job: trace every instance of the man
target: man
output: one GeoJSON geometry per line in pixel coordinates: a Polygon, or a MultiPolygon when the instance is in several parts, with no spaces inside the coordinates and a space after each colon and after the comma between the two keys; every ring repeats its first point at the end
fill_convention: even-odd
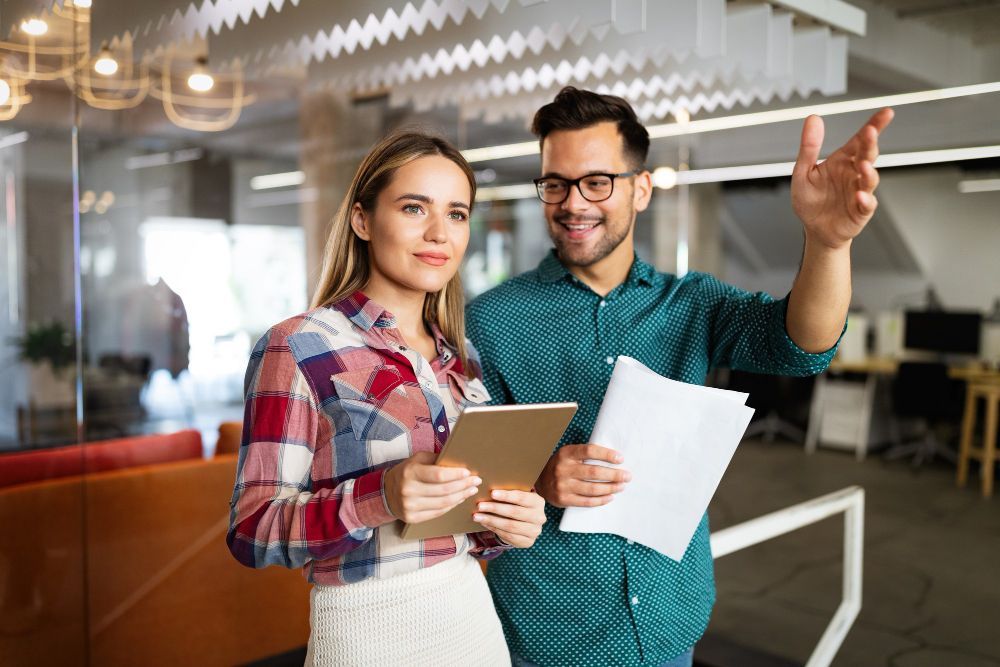
{"type": "MultiPolygon", "coordinates": [[[[821,164],[817,164],[824,128],[819,117],[807,118],[792,179],[792,204],[806,231],[802,263],[789,295],[783,299],[745,292],[699,272],[680,277],[660,273],[634,256],[633,234],[636,215],[648,206],[653,185],[645,166],[649,136],[625,100],[566,87],[536,114],[532,128],[542,144],[542,178],[536,180],[554,250],[536,269],[487,292],[470,305],[467,317],[468,333],[482,357],[486,385],[496,403],[577,401],[580,409],[535,486],[547,502],[547,522],[533,549],[508,553],[491,564],[487,575],[516,665],[690,665],[693,647],[706,629],[715,595],[707,516],[702,521],[680,563],[614,535],[559,532],[563,507],[604,505],[630,481],[626,460],[622,469],[587,465],[586,458],[622,463],[618,452],[587,442],[618,354],[630,355],[666,377],[701,385],[709,369],[719,366],[770,374],[807,375],[821,372],[828,365],[844,327],[851,296],[850,245],[875,211],[877,135],[892,119],[892,110],[879,110],[853,138],[821,164]]],[[[671,520],[650,506],[650,521],[671,520]]]]}

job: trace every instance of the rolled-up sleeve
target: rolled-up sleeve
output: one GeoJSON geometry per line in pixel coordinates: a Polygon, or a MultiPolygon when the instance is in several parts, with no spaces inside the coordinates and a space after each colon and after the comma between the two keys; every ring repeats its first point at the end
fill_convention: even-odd
{"type": "Polygon", "coordinates": [[[227,544],[234,557],[245,566],[258,568],[274,564],[297,569],[312,560],[322,560],[351,551],[371,539],[375,528],[394,520],[385,501],[383,482],[384,468],[336,483],[313,479],[312,470],[317,443],[331,436],[329,425],[287,343],[287,332],[273,329],[258,342],[251,355],[245,379],[245,407],[243,431],[230,514],[227,544]]]}

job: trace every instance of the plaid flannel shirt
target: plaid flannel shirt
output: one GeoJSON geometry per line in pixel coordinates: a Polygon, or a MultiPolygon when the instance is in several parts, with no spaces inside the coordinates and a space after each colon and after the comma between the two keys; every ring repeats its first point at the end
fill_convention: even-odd
{"type": "Polygon", "coordinates": [[[469,357],[477,378],[468,379],[457,355],[438,329],[434,331],[438,356],[430,363],[417,352],[406,348],[394,316],[360,292],[335,304],[310,311],[274,326],[253,348],[245,379],[245,417],[227,539],[230,550],[240,563],[257,568],[273,564],[304,568],[308,580],[319,585],[339,585],[415,571],[467,553],[486,560],[509,548],[492,531],[419,540],[402,540],[402,524],[388,511],[382,479],[387,468],[419,451],[440,451],[461,408],[488,401],[477,357],[470,345],[469,357]]]}

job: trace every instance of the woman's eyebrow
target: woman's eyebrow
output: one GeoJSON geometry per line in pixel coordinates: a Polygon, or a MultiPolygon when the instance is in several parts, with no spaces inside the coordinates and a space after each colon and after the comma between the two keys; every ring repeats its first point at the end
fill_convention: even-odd
{"type": "MultiPolygon", "coordinates": [[[[408,200],[415,200],[429,205],[433,205],[434,201],[433,199],[425,195],[411,193],[407,193],[399,196],[395,201],[408,200]]],[[[448,204],[453,208],[462,208],[470,211],[470,206],[466,203],[459,201],[453,201],[448,204]]]]}

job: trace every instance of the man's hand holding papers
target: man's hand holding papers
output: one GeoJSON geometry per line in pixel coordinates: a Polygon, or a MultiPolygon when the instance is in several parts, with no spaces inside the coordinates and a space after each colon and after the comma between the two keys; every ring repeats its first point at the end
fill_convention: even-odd
{"type": "Polygon", "coordinates": [[[594,444],[570,444],[562,447],[551,457],[535,485],[535,489],[548,503],[557,507],[597,507],[610,503],[616,493],[621,492],[632,477],[629,471],[619,468],[612,468],[605,465],[596,465],[591,462],[604,462],[608,464],[622,464],[624,459],[619,452],[594,444]]]}
{"type": "MultiPolygon", "coordinates": [[[[571,506],[564,512],[560,527],[564,531],[615,534],[652,548],[675,560],[681,559],[702,518],[727,466],[749,423],[753,410],[745,405],[747,394],[673,381],[659,375],[632,358],[621,356],[618,360],[590,439],[620,453],[629,463],[633,479],[610,505],[605,502],[589,506],[571,506]]],[[[579,462],[580,469],[594,462],[595,468],[616,463],[606,458],[579,462]]],[[[592,467],[582,477],[595,479],[592,467]]]]}

